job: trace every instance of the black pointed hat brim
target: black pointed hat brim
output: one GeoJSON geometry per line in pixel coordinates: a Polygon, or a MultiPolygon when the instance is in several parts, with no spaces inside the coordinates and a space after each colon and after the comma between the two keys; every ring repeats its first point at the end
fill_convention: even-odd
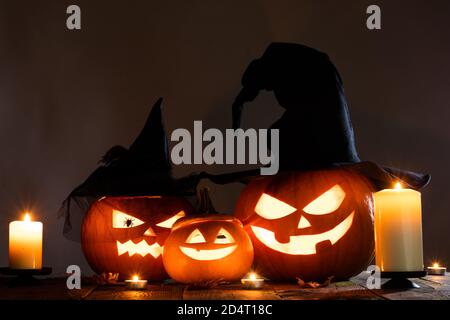
{"type": "MultiPolygon", "coordinates": [[[[367,178],[372,183],[375,190],[389,189],[394,187],[395,183],[400,182],[403,188],[408,188],[418,190],[424,187],[429,183],[431,178],[429,174],[415,172],[394,168],[381,166],[373,162],[365,161],[351,163],[334,163],[327,166],[313,167],[305,167],[301,169],[283,169],[278,172],[301,171],[339,169],[339,168],[353,171],[367,178]]],[[[260,174],[260,169],[253,169],[236,172],[216,175],[204,173],[203,177],[208,179],[218,184],[226,184],[234,182],[240,182],[246,184],[254,180],[269,176],[264,176],[260,174]]]]}

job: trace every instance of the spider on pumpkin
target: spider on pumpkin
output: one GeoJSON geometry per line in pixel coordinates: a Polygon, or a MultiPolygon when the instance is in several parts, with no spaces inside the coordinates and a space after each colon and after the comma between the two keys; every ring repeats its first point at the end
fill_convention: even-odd
{"type": "Polygon", "coordinates": [[[132,227],[135,220],[134,218],[125,218],[125,221],[123,223],[124,226],[128,227],[132,227]]]}

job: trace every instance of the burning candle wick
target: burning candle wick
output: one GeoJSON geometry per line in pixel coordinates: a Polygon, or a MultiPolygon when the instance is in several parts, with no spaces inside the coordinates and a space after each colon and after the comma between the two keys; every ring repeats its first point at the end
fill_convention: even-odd
{"type": "Polygon", "coordinates": [[[434,262],[431,266],[427,268],[428,274],[428,275],[445,276],[447,269],[446,271],[446,267],[441,267],[441,266],[438,262],[434,262]]]}

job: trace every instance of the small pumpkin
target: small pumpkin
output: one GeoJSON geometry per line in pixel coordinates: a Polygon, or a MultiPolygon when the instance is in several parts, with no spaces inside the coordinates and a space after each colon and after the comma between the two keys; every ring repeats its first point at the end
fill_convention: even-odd
{"type": "Polygon", "coordinates": [[[240,279],[251,267],[253,259],[253,247],[250,239],[239,220],[229,215],[216,214],[203,217],[191,218],[183,218],[174,225],[171,233],[166,241],[163,254],[163,260],[166,271],[175,280],[182,283],[193,283],[212,282],[221,280],[228,281],[240,279]]]}
{"type": "Polygon", "coordinates": [[[192,213],[193,209],[189,202],[182,197],[170,196],[144,196],[140,197],[105,197],[93,203],[83,220],[81,238],[83,252],[91,268],[98,274],[105,272],[119,273],[119,279],[130,279],[134,275],[138,275],[141,279],[158,280],[163,280],[169,277],[163,268],[162,255],[163,246],[172,226],[176,220],[192,213]]]}
{"type": "Polygon", "coordinates": [[[307,281],[323,281],[332,275],[336,279],[346,279],[359,273],[366,268],[373,257],[374,249],[372,184],[364,176],[345,168],[285,172],[252,180],[241,193],[235,209],[235,216],[242,221],[253,242],[255,253],[255,267],[261,274],[274,280],[294,280],[298,278],[307,281]]]}

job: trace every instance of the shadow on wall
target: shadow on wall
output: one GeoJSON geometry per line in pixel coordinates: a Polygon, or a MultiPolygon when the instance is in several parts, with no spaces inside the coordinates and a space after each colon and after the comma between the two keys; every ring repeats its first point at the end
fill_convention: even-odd
{"type": "MultiPolygon", "coordinates": [[[[67,2],[45,1],[24,5],[14,2],[4,3],[0,12],[0,67],[3,71],[0,75],[0,142],[3,154],[9,154],[0,161],[1,208],[0,217],[0,266],[8,265],[8,222],[19,218],[19,213],[32,204],[35,219],[44,222],[44,264],[52,266],[55,274],[63,274],[68,264],[79,264],[87,274],[89,269],[82,254],[79,244],[68,241],[62,237],[62,221],[54,218],[63,198],[95,168],[98,160],[111,146],[119,144],[128,146],[138,134],[154,100],[161,95],[165,98],[164,115],[168,132],[181,127],[191,128],[193,121],[217,110],[216,102],[239,86],[239,76],[248,61],[269,43],[266,17],[257,1],[191,2],[163,3],[138,0],[124,9],[123,4],[106,1],[82,1],[76,2],[82,9],[82,31],[70,32],[65,28],[64,19],[67,2]]],[[[175,170],[181,174],[197,169],[186,166],[175,170]]],[[[224,123],[215,127],[228,126],[224,123]]]]}

